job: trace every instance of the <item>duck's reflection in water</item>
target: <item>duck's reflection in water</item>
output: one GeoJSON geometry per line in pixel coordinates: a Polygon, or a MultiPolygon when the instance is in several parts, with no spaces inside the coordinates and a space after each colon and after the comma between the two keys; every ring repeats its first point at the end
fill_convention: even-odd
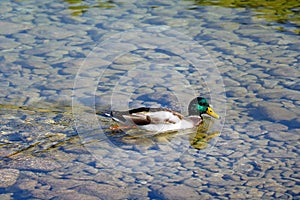
{"type": "Polygon", "coordinates": [[[109,140],[114,144],[122,148],[131,149],[135,146],[143,146],[149,148],[156,148],[154,146],[161,144],[168,143],[172,144],[172,140],[178,139],[179,136],[189,141],[189,145],[194,148],[200,150],[207,148],[209,145],[210,140],[220,135],[220,131],[214,131],[210,132],[210,130],[213,125],[214,120],[209,117],[203,117],[204,119],[203,123],[198,127],[193,129],[178,131],[172,131],[160,133],[150,132],[138,129],[128,129],[107,130],[105,133],[109,140]]]}

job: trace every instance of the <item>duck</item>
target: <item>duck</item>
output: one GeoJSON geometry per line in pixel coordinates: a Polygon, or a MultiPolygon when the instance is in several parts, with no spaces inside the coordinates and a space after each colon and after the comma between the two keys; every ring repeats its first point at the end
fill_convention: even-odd
{"type": "Polygon", "coordinates": [[[189,115],[185,116],[178,112],[172,110],[168,108],[158,108],[142,107],[133,109],[126,111],[112,111],[109,113],[105,113],[105,116],[110,117],[116,122],[122,124],[122,126],[111,126],[110,129],[115,130],[135,128],[139,128],[148,131],[160,133],[164,132],[184,130],[185,129],[191,129],[200,126],[203,121],[203,114],[206,114],[216,119],[220,118],[218,114],[214,112],[212,108],[206,99],[202,97],[196,97],[190,101],[188,108],[189,115]]]}

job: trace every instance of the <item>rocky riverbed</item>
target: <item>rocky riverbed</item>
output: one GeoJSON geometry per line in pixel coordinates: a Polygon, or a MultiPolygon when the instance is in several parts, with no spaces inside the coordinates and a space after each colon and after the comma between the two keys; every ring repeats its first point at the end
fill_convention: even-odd
{"type": "Polygon", "coordinates": [[[300,128],[299,35],[295,32],[278,30],[277,26],[298,27],[292,23],[280,24],[256,17],[251,9],[245,8],[197,5],[190,1],[115,2],[101,5],[94,2],[81,2],[55,1],[50,3],[32,0],[22,1],[4,1],[0,3],[0,78],[0,159],[0,199],[229,199],[299,199],[300,166],[299,151],[300,128]],[[165,106],[186,113],[188,99],[200,93],[208,98],[223,118],[214,121],[209,130],[204,128],[194,135],[184,132],[166,135],[141,137],[139,133],[123,132],[112,133],[108,128],[114,122],[95,114],[107,111],[111,108],[122,109],[143,105],[152,106],[165,106]]]}

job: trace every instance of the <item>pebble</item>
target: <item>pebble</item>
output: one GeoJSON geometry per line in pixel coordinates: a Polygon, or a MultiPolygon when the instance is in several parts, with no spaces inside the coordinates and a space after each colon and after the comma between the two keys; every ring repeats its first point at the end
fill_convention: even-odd
{"type": "Polygon", "coordinates": [[[12,5],[10,4],[8,5],[2,4],[0,9],[0,13],[2,14],[11,12],[12,10],[12,5]]]}
{"type": "Polygon", "coordinates": [[[122,188],[114,186],[107,184],[102,184],[91,182],[91,183],[80,185],[74,188],[77,191],[82,194],[95,196],[102,199],[124,199],[129,198],[129,192],[126,188],[122,188]]]}
{"type": "MultiPolygon", "coordinates": [[[[300,75],[299,70],[298,70],[294,67],[286,65],[282,65],[284,66],[279,66],[279,67],[270,71],[270,74],[275,76],[290,77],[299,77],[300,75]]],[[[294,61],[289,60],[289,64],[290,63],[294,61]]]]}
{"type": "MultiPolygon", "coordinates": [[[[69,30],[65,28],[61,28],[56,26],[42,25],[44,26],[39,26],[33,29],[31,29],[29,33],[36,36],[36,37],[44,39],[57,40],[62,39],[75,35],[75,32],[69,30]]],[[[58,45],[57,47],[59,47],[58,45]]],[[[50,48],[49,50],[51,50],[50,48]]]]}
{"type": "Polygon", "coordinates": [[[277,103],[265,102],[260,102],[252,104],[258,111],[261,117],[262,117],[268,120],[277,121],[289,121],[296,118],[297,116],[297,114],[290,110],[283,107],[282,108],[282,104],[277,103]]]}
{"type": "Polygon", "coordinates": [[[31,190],[36,189],[34,188],[38,185],[38,181],[37,180],[23,179],[18,183],[18,187],[22,190],[31,190]]]}
{"type": "Polygon", "coordinates": [[[230,194],[229,197],[231,199],[246,199],[247,195],[245,193],[241,192],[235,192],[237,193],[230,194]]]}
{"type": "Polygon", "coordinates": [[[2,51],[11,51],[15,48],[17,48],[20,44],[21,43],[15,42],[15,40],[4,37],[0,37],[0,39],[1,47],[0,47],[2,51]]]}
{"type": "Polygon", "coordinates": [[[274,89],[270,90],[266,89],[268,90],[259,91],[259,96],[263,97],[261,98],[274,99],[285,99],[296,100],[300,98],[300,92],[296,90],[282,89],[274,89]]]}
{"type": "Polygon", "coordinates": [[[266,135],[269,139],[277,141],[285,142],[286,141],[296,141],[300,139],[300,136],[294,132],[295,133],[290,132],[276,131],[272,131],[270,132],[266,135]]]}
{"type": "Polygon", "coordinates": [[[1,180],[0,184],[0,188],[5,188],[11,186],[15,184],[19,176],[20,172],[19,170],[10,168],[11,169],[0,169],[0,180],[1,180]]]}
{"type": "Polygon", "coordinates": [[[272,132],[282,131],[286,131],[288,130],[288,126],[278,123],[269,123],[271,124],[266,124],[262,126],[262,129],[272,132]]]}
{"type": "Polygon", "coordinates": [[[235,87],[240,86],[240,82],[230,79],[226,77],[223,79],[225,85],[227,86],[225,87],[235,87]]]}
{"type": "Polygon", "coordinates": [[[228,91],[226,91],[226,95],[228,95],[230,97],[241,97],[246,96],[248,92],[246,88],[242,87],[232,87],[228,88],[228,91]]]}
{"type": "Polygon", "coordinates": [[[49,159],[45,159],[37,157],[27,156],[29,157],[26,156],[22,157],[17,157],[19,158],[14,160],[9,164],[11,168],[12,167],[19,169],[31,170],[46,171],[51,171],[60,168],[61,166],[59,163],[54,160],[49,159]]]}
{"type": "Polygon", "coordinates": [[[198,179],[200,178],[188,178],[186,181],[185,179],[183,183],[188,186],[191,187],[195,187],[197,188],[202,187],[203,183],[204,182],[198,179]]]}
{"type": "Polygon", "coordinates": [[[54,196],[54,199],[65,199],[80,200],[84,199],[85,200],[99,200],[99,197],[97,197],[92,194],[88,195],[79,193],[75,190],[65,190],[64,192],[60,192],[54,196]]]}
{"type": "Polygon", "coordinates": [[[275,89],[276,86],[277,88],[279,81],[277,80],[271,79],[273,80],[264,80],[262,81],[262,85],[267,89],[275,89]]]}
{"type": "Polygon", "coordinates": [[[2,20],[0,23],[0,27],[4,27],[6,28],[1,28],[0,33],[2,35],[7,35],[12,34],[23,31],[27,30],[33,27],[32,26],[32,25],[16,23],[7,22],[2,20]]]}
{"type": "Polygon", "coordinates": [[[157,191],[155,191],[160,198],[173,200],[190,199],[195,199],[195,200],[200,198],[200,195],[196,192],[194,188],[183,185],[177,185],[175,186],[167,186],[162,188],[157,191]]]}

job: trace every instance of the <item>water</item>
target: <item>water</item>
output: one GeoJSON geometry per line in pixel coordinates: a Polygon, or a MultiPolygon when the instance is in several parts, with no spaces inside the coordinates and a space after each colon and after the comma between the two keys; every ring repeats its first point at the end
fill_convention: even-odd
{"type": "Polygon", "coordinates": [[[81,199],[213,199],[231,198],[236,199],[299,199],[299,133],[300,129],[299,54],[299,3],[295,1],[261,1],[227,3],[222,1],[148,1],[124,2],[102,1],[55,1],[51,3],[27,0],[0,3],[0,71],[0,111],[1,115],[0,140],[0,199],[74,199],[74,195],[81,199]],[[128,132],[113,132],[108,129],[112,123],[109,119],[94,114],[116,109],[124,109],[144,105],[157,107],[166,106],[186,114],[189,100],[200,93],[208,99],[222,118],[196,132],[184,132],[153,135],[138,131],[128,132]]]}

